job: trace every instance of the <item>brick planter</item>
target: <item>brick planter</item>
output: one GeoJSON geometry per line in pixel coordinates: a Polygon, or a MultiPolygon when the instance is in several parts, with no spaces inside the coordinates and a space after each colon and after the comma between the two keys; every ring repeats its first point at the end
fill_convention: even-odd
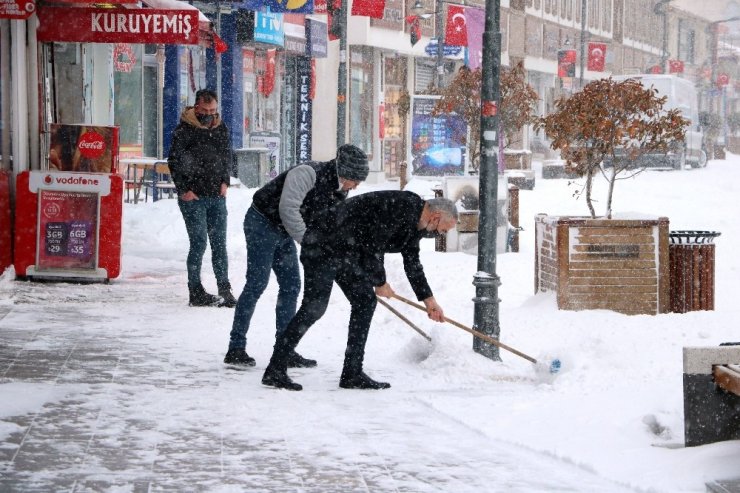
{"type": "Polygon", "coordinates": [[[560,217],[541,214],[535,217],[536,239],[535,262],[535,292],[556,292],[558,309],[570,310],[606,309],[626,314],[654,314],[669,312],[669,296],[668,219],[663,217],[651,219],[593,219],[581,217],[560,217]]]}

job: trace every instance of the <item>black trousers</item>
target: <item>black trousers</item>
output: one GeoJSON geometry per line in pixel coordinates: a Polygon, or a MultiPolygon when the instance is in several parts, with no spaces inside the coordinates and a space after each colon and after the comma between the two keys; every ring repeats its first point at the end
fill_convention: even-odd
{"type": "Polygon", "coordinates": [[[366,273],[356,259],[343,257],[337,258],[320,248],[304,245],[301,252],[301,259],[304,269],[304,295],[299,309],[288,325],[285,331],[277,338],[270,364],[277,369],[287,370],[287,359],[310,327],[324,315],[329,301],[333,285],[335,281],[350,303],[351,309],[344,363],[343,375],[352,376],[362,371],[365,347],[371,322],[377,303],[374,288],[366,273]]]}

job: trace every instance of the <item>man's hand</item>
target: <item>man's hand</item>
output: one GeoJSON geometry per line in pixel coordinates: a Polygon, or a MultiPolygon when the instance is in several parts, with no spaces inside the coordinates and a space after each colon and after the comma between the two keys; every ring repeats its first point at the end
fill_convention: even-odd
{"type": "Polygon", "coordinates": [[[423,302],[427,311],[428,317],[433,320],[439,322],[444,322],[445,320],[444,313],[441,307],[437,303],[433,296],[423,300],[423,302]]]}
{"type": "Polygon", "coordinates": [[[199,198],[196,194],[191,191],[187,191],[187,192],[180,196],[180,199],[187,202],[194,200],[199,200],[199,198]]]}
{"type": "Polygon", "coordinates": [[[227,193],[228,185],[222,182],[220,190],[220,195],[224,197],[226,197],[227,193]]]}
{"type": "Polygon", "coordinates": [[[395,293],[388,283],[386,283],[381,286],[375,287],[375,292],[377,296],[386,297],[384,298],[389,298],[389,299],[394,297],[395,293]]]}

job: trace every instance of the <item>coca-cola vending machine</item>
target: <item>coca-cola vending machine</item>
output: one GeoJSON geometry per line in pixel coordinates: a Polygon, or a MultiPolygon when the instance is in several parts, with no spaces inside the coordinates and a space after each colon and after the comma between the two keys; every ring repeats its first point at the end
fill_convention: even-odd
{"type": "Polygon", "coordinates": [[[81,280],[107,280],[115,278],[120,274],[123,189],[123,177],[117,173],[118,147],[118,128],[80,125],[53,125],[48,171],[26,171],[18,175],[16,186],[16,216],[14,264],[17,277],[81,280]]]}

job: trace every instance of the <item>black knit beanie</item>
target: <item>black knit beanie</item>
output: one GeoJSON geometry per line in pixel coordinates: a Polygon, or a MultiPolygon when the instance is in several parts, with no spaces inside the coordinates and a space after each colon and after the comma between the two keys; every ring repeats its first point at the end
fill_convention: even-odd
{"type": "Polygon", "coordinates": [[[354,145],[344,144],[338,148],[336,159],[337,170],[339,177],[354,181],[364,181],[367,177],[369,173],[369,168],[367,156],[363,151],[354,145]]]}

